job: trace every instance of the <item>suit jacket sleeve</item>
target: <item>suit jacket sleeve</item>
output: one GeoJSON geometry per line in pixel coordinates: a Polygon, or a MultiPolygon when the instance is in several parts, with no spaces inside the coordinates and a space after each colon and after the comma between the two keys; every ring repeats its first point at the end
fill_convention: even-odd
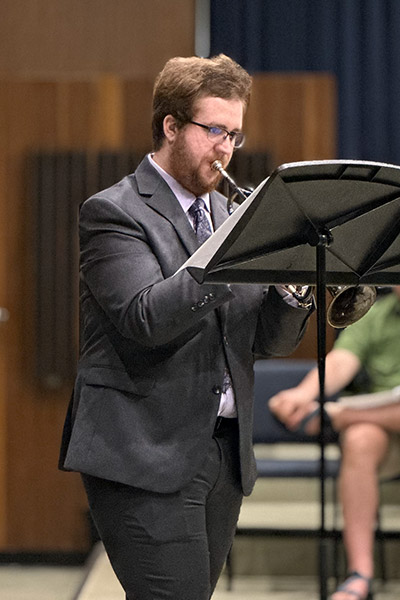
{"type": "MultiPolygon", "coordinates": [[[[119,207],[105,199],[97,198],[94,202],[90,200],[83,204],[80,215],[81,259],[81,275],[96,300],[124,338],[133,339],[144,346],[153,347],[170,342],[205,316],[233,296],[228,285],[199,285],[186,270],[173,275],[180,263],[174,260],[174,247],[169,239],[165,245],[159,240],[156,248],[150,246],[148,234],[142,226],[119,207]],[[171,261],[170,269],[166,264],[168,257],[171,261]]],[[[186,254],[179,260],[184,261],[186,254]]]]}

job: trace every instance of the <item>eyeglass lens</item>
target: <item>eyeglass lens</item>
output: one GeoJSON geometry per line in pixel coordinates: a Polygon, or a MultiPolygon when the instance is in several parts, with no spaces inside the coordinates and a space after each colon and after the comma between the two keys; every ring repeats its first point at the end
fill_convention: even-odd
{"type": "Polygon", "coordinates": [[[229,138],[235,149],[243,145],[245,137],[242,132],[230,132],[225,129],[215,126],[209,126],[192,120],[191,123],[207,130],[207,135],[210,140],[214,142],[220,138],[223,142],[229,135],[229,138]]]}
{"type": "Polygon", "coordinates": [[[230,132],[226,130],[222,129],[218,127],[208,127],[208,135],[210,139],[215,140],[218,138],[224,140],[228,137],[235,148],[240,147],[244,140],[244,134],[240,132],[230,132]]]}

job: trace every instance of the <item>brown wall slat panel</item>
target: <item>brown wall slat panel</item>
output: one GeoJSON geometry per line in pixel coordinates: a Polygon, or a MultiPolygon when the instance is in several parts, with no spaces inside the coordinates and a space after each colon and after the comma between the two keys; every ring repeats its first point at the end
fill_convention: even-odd
{"type": "Polygon", "coordinates": [[[29,162],[29,179],[32,183],[32,200],[34,216],[32,225],[35,260],[34,270],[35,342],[34,355],[36,362],[35,375],[42,388],[56,390],[73,382],[76,367],[78,343],[78,216],[79,206],[86,197],[115,183],[128,173],[134,171],[141,157],[133,152],[115,151],[88,153],[80,151],[47,152],[35,154],[29,162]]]}
{"type": "MultiPolygon", "coordinates": [[[[2,369],[0,355],[0,411],[6,412],[6,425],[0,421],[0,445],[6,446],[5,458],[0,456],[0,482],[6,486],[0,492],[0,550],[82,550],[88,546],[88,533],[85,518],[86,503],[78,475],[57,472],[57,459],[62,425],[71,385],[64,384],[58,389],[49,390],[40,385],[35,374],[35,269],[32,189],[27,174],[27,156],[39,151],[67,155],[69,151],[83,150],[93,156],[94,151],[103,150],[101,167],[89,165],[83,185],[78,166],[63,162],[55,183],[54,198],[49,197],[49,215],[55,198],[63,203],[86,187],[85,196],[107,185],[110,177],[116,180],[134,167],[134,161],[151,148],[150,122],[151,76],[147,73],[135,79],[131,77],[106,83],[102,77],[72,79],[0,81],[0,158],[4,158],[0,171],[0,215],[6,214],[0,225],[0,235],[4,235],[5,257],[0,257],[0,299],[7,301],[11,317],[5,328],[0,328],[7,345],[6,369],[2,369]],[[135,158],[115,162],[114,151],[120,137],[122,149],[135,158]],[[68,188],[64,173],[72,170],[74,190],[68,188]],[[112,126],[106,123],[109,110],[112,126]],[[101,120],[95,117],[99,112],[105,115],[101,120]]],[[[268,152],[272,166],[285,161],[335,157],[334,114],[334,83],[329,77],[308,75],[304,78],[279,75],[255,76],[254,99],[246,119],[247,138],[246,151],[268,152]]],[[[57,242],[57,266],[63,253],[72,251],[64,236],[65,220],[71,225],[74,216],[66,210],[60,222],[53,224],[61,237],[57,242]]],[[[54,313],[68,316],[69,307],[68,296],[77,298],[77,287],[68,291],[54,313]]],[[[305,339],[300,350],[303,356],[315,356],[315,336],[311,331],[310,343],[305,339]]],[[[62,268],[76,270],[77,256],[62,268]]]]}
{"type": "Polygon", "coordinates": [[[78,206],[87,195],[86,168],[86,156],[81,152],[52,153],[48,152],[34,156],[30,165],[34,183],[32,186],[35,215],[32,225],[34,232],[35,262],[35,288],[36,292],[35,337],[36,374],[43,387],[56,389],[66,382],[71,382],[74,374],[77,355],[77,283],[78,244],[77,235],[78,206]]]}

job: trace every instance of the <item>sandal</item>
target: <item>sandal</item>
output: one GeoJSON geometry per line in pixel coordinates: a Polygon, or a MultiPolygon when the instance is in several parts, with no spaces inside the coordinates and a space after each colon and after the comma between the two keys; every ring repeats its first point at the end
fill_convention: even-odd
{"type": "Polygon", "coordinates": [[[355,571],[348,574],[346,579],[337,589],[335,593],[340,591],[352,596],[357,600],[373,600],[373,596],[371,587],[372,585],[372,579],[365,576],[355,571]],[[350,589],[348,589],[351,583],[358,579],[364,580],[368,585],[367,594],[368,595],[364,596],[360,593],[350,589]]]}

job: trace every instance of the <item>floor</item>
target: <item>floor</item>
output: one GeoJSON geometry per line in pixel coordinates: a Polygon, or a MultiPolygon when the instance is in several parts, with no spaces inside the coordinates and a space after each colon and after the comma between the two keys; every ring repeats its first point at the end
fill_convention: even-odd
{"type": "Polygon", "coordinates": [[[61,567],[21,566],[14,564],[0,566],[0,596],[1,600],[74,600],[85,575],[85,569],[78,567],[61,567]]]}
{"type": "MultiPolygon", "coordinates": [[[[112,571],[106,556],[99,546],[93,554],[89,568],[69,567],[31,567],[14,565],[0,566],[0,600],[125,600],[124,595],[112,571]]],[[[236,577],[232,591],[226,590],[226,579],[223,574],[212,600],[316,600],[320,599],[318,580],[314,577],[275,577],[245,576],[236,577]]],[[[389,581],[383,588],[377,581],[377,592],[374,600],[398,600],[400,596],[400,581],[389,581]]]]}
{"type": "MultiPolygon", "coordinates": [[[[318,577],[277,577],[243,576],[235,578],[232,590],[227,591],[226,579],[223,574],[213,596],[213,600],[318,600],[320,597],[318,577]]],[[[124,595],[112,571],[108,560],[104,552],[99,547],[91,569],[77,600],[124,600],[124,595]]],[[[400,596],[400,581],[386,583],[384,591],[375,595],[376,600],[398,600],[400,596]]]]}

